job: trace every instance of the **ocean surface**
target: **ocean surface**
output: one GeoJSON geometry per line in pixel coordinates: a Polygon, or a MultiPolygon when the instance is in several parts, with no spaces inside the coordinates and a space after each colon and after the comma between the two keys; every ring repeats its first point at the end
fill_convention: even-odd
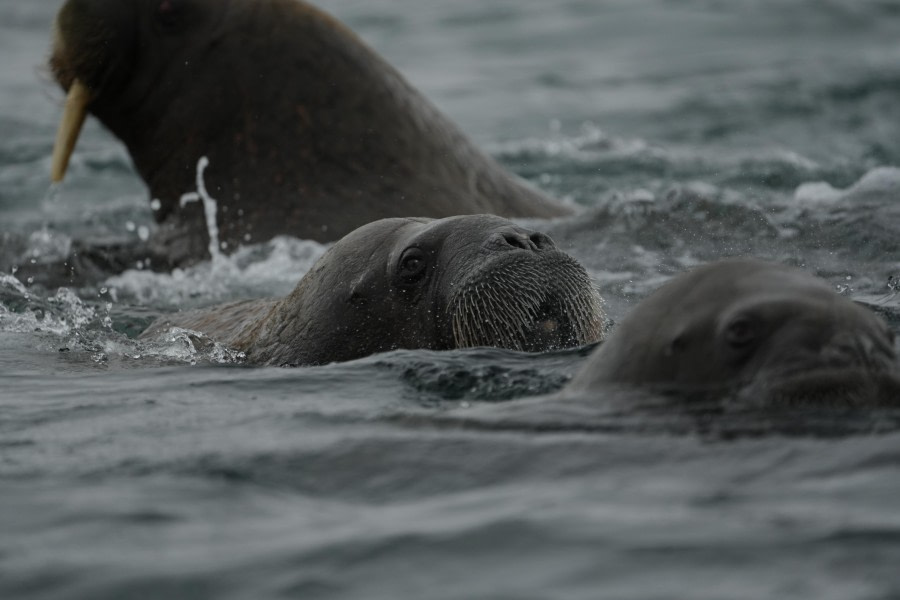
{"type": "MultiPolygon", "coordinates": [[[[580,401],[551,399],[589,354],[590,348],[540,355],[482,349],[448,352],[401,351],[313,369],[249,368],[229,349],[180,334],[149,343],[133,339],[155,316],[183,308],[288,292],[326,247],[313,242],[280,237],[222,260],[163,275],[135,269],[82,289],[48,289],[0,273],[0,599],[300,598],[427,599],[900,599],[900,413],[887,410],[675,410],[623,389],[580,401]]],[[[321,5],[349,24],[504,165],[581,210],[571,219],[533,223],[585,264],[604,296],[612,323],[674,273],[723,256],[753,256],[800,266],[828,280],[837,291],[875,309],[900,331],[900,3],[893,0],[326,0],[321,5]]],[[[50,191],[48,162],[63,98],[44,67],[57,0],[0,0],[0,233],[26,237],[17,261],[59,256],[73,239],[147,235],[152,223],[145,190],[121,144],[89,118],[64,185],[50,191]]]]}

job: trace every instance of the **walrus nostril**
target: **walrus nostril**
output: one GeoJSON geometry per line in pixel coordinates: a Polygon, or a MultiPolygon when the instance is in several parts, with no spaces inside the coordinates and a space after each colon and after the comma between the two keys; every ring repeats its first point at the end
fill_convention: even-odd
{"type": "Polygon", "coordinates": [[[536,248],[540,250],[553,249],[556,247],[554,242],[548,235],[538,232],[530,234],[529,238],[536,248]]]}
{"type": "Polygon", "coordinates": [[[538,249],[537,245],[531,240],[529,236],[522,232],[516,231],[504,231],[501,235],[503,241],[509,246],[525,250],[534,250],[538,249]]]}

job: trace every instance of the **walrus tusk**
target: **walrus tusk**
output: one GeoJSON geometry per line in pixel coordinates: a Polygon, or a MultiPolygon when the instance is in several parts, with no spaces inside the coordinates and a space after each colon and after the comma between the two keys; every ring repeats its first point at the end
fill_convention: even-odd
{"type": "Polygon", "coordinates": [[[60,182],[63,178],[86,116],[87,105],[90,100],[90,93],[86,86],[76,78],[72,83],[68,94],[63,115],[57,134],[52,157],[51,172],[51,180],[55,183],[60,182]]]}

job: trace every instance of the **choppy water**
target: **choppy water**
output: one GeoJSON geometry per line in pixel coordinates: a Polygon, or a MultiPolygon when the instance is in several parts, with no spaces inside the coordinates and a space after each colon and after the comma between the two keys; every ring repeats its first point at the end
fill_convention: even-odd
{"type": "MultiPolygon", "coordinates": [[[[163,275],[134,270],[87,289],[46,290],[0,274],[0,597],[7,598],[734,598],[900,598],[900,413],[675,410],[624,390],[590,402],[522,399],[560,389],[588,350],[533,356],[501,351],[397,352],[342,365],[290,370],[242,368],[227,349],[182,335],[149,344],[131,338],[155,316],[168,310],[290,290],[324,247],[287,238],[244,250],[228,261],[163,275]]],[[[541,226],[589,268],[616,319],[674,272],[723,255],[749,255],[802,265],[883,314],[900,333],[900,208],[900,4],[891,0],[607,0],[412,1],[330,0],[323,5],[349,23],[506,165],[552,193],[585,207],[579,217],[541,226]]],[[[60,254],[73,236],[144,235],[151,222],[143,188],[120,144],[89,121],[63,189],[48,195],[49,155],[62,98],[43,68],[55,0],[0,1],[0,231],[28,235],[28,243],[4,251],[22,261],[60,254]]]]}

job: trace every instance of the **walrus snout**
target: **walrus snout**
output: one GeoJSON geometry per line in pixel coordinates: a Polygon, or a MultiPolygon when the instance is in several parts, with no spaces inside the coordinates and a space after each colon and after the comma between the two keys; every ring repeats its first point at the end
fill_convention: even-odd
{"type": "Polygon", "coordinates": [[[884,339],[874,338],[866,332],[854,331],[850,328],[827,334],[818,342],[813,339],[815,332],[811,332],[805,342],[797,338],[776,340],[776,348],[763,352],[764,362],[753,376],[782,387],[789,381],[797,382],[810,380],[828,373],[827,380],[845,382],[851,379],[871,377],[898,372],[897,354],[884,339]]]}
{"type": "Polygon", "coordinates": [[[565,253],[558,251],[548,236],[534,233],[511,235],[509,229],[496,233],[494,238],[496,253],[479,268],[468,273],[466,278],[455,286],[455,291],[448,303],[454,347],[492,346],[534,352],[578,346],[602,340],[605,317],[600,297],[583,267],[565,253]]]}
{"type": "Polygon", "coordinates": [[[530,251],[555,250],[556,246],[552,239],[546,234],[522,228],[512,227],[505,227],[491,235],[488,242],[491,247],[504,250],[513,249],[530,251]]]}
{"type": "Polygon", "coordinates": [[[781,307],[780,311],[770,316],[780,323],[769,335],[771,339],[758,352],[760,359],[758,372],[778,377],[793,376],[803,371],[827,369],[854,369],[862,373],[878,373],[898,370],[898,362],[891,332],[875,315],[829,291],[828,295],[816,297],[799,297],[781,307]]]}
{"type": "Polygon", "coordinates": [[[51,181],[56,182],[62,181],[91,103],[99,97],[101,89],[108,92],[114,82],[118,85],[130,62],[130,47],[126,41],[131,7],[122,1],[67,0],[58,13],[54,23],[53,45],[49,65],[58,83],[67,93],[65,108],[58,130],[52,158],[51,181]]]}
{"type": "Polygon", "coordinates": [[[823,363],[830,366],[845,367],[855,367],[874,372],[882,372],[895,368],[897,357],[895,352],[891,346],[876,340],[867,335],[863,335],[850,331],[840,331],[824,346],[820,354],[823,363]]]}
{"type": "Polygon", "coordinates": [[[110,86],[114,69],[116,76],[124,75],[132,61],[132,32],[134,28],[134,4],[119,0],[67,0],[60,9],[55,19],[53,45],[50,60],[50,66],[57,80],[67,91],[75,80],[81,81],[84,85],[93,90],[110,86]]]}

